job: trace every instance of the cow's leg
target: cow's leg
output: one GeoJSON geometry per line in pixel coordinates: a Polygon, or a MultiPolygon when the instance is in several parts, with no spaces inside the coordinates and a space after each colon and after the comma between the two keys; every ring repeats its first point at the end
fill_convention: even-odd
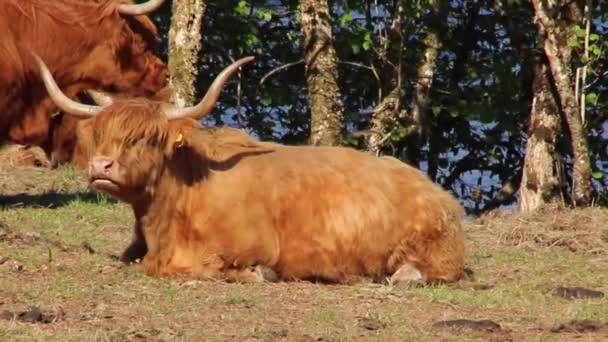
{"type": "Polygon", "coordinates": [[[179,254],[174,254],[170,257],[162,253],[155,255],[146,255],[143,260],[140,266],[142,271],[151,276],[172,277],[182,277],[203,279],[210,280],[224,280],[229,282],[246,283],[257,283],[266,281],[273,282],[278,281],[279,277],[275,271],[268,267],[263,265],[235,267],[227,265],[219,256],[215,255],[195,258],[190,255],[185,255],[183,251],[179,254]],[[193,259],[201,260],[201,263],[191,264],[193,259]]]}
{"type": "Polygon", "coordinates": [[[140,224],[138,222],[135,228],[134,237],[131,243],[125,250],[121,255],[120,260],[125,263],[130,263],[143,260],[148,250],[141,228],[140,224]]]}
{"type": "Polygon", "coordinates": [[[390,278],[389,283],[391,285],[403,286],[401,285],[409,286],[424,283],[424,279],[425,280],[421,271],[413,265],[406,261],[390,278]]]}

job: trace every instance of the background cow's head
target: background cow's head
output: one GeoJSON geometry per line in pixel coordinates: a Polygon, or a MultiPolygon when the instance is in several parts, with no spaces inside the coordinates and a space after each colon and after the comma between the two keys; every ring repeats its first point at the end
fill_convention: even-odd
{"type": "MultiPolygon", "coordinates": [[[[125,8],[132,1],[125,1],[121,4],[114,3],[115,8],[105,19],[100,22],[100,27],[95,29],[106,34],[92,52],[83,62],[92,74],[98,75],[103,83],[101,89],[120,92],[135,96],[151,96],[166,86],[168,74],[166,64],[156,55],[158,31],[151,19],[144,15],[162,5],[165,0],[151,0],[146,3],[147,7],[137,10],[125,8]]],[[[109,0],[96,0],[101,3],[109,0]]]]}

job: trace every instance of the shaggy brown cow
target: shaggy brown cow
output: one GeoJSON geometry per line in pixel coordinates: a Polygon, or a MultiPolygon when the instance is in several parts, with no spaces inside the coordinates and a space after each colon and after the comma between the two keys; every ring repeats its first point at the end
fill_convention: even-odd
{"type": "Polygon", "coordinates": [[[261,270],[270,269],[282,280],[312,279],[344,283],[362,277],[384,278],[389,275],[391,284],[421,280],[429,282],[457,280],[462,274],[465,249],[461,224],[463,209],[452,196],[429,180],[423,173],[393,158],[380,158],[351,149],[338,147],[294,147],[255,141],[240,130],[202,128],[196,120],[209,113],[224,81],[240,66],[251,59],[242,59],[227,68],[214,83],[203,101],[197,106],[182,110],[165,103],[139,99],[118,100],[104,107],[87,106],[70,100],[53,87],[51,73],[41,72],[53,99],[67,112],[96,115],[82,124],[92,137],[89,147],[93,156],[89,163],[88,175],[92,186],[132,205],[136,219],[136,239],[124,254],[125,259],[142,258],[140,266],[148,275],[209,278],[243,282],[265,280],[261,270]]]}
{"type": "MultiPolygon", "coordinates": [[[[49,155],[53,147],[51,132],[51,114],[57,112],[57,108],[48,97],[39,77],[36,66],[28,51],[33,50],[45,60],[56,77],[60,87],[71,97],[86,89],[101,89],[121,91],[136,96],[146,96],[154,94],[166,84],[166,65],[154,54],[157,32],[155,25],[144,15],[160,6],[164,0],[151,0],[139,6],[119,0],[0,0],[0,143],[8,140],[23,144],[40,145],[49,155]]],[[[73,132],[66,131],[68,140],[73,132]]],[[[61,124],[57,118],[53,124],[61,124]]]]}

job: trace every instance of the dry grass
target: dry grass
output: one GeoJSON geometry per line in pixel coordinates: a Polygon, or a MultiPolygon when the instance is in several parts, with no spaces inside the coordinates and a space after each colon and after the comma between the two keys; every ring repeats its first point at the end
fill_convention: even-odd
{"type": "Polygon", "coordinates": [[[21,145],[13,144],[12,145],[0,146],[0,165],[13,167],[14,166],[42,166],[47,167],[51,165],[43,150],[38,147],[29,147],[21,145]]]}
{"type": "Polygon", "coordinates": [[[602,208],[559,212],[545,212],[535,215],[489,215],[466,224],[470,251],[466,266],[473,272],[471,279],[457,284],[406,289],[367,284],[336,286],[300,282],[251,285],[149,278],[114,260],[130,240],[132,219],[129,207],[88,191],[83,177],[71,167],[54,170],[0,167],[0,337],[0,341],[80,341],[84,340],[117,341],[203,340],[208,341],[420,341],[600,341],[608,339],[608,298],[563,299],[554,294],[557,286],[578,286],[608,292],[608,278],[604,235],[608,222],[608,212],[602,208]],[[456,319],[491,320],[499,324],[501,329],[476,330],[434,326],[437,322],[456,319]],[[28,311],[31,306],[38,306],[42,312],[28,311]]]}
{"type": "Polygon", "coordinates": [[[554,208],[548,207],[531,214],[506,214],[496,211],[475,220],[468,227],[469,236],[474,240],[492,248],[512,247],[519,249],[552,248],[561,247],[574,253],[587,256],[595,262],[608,264],[608,210],[600,208],[570,209],[554,208]]]}

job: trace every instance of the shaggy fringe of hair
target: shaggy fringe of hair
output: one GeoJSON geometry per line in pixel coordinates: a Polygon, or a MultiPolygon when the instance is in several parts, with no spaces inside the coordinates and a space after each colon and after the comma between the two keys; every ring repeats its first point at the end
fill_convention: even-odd
{"type": "Polygon", "coordinates": [[[129,99],[116,102],[112,107],[113,115],[100,115],[94,120],[99,120],[95,126],[105,128],[107,132],[95,132],[94,134],[103,136],[116,132],[120,132],[120,136],[127,142],[133,142],[144,139],[154,144],[165,145],[169,134],[169,120],[160,112],[161,103],[155,103],[143,102],[137,99],[129,99]]]}
{"type": "Polygon", "coordinates": [[[58,21],[66,24],[83,26],[89,24],[96,24],[114,12],[118,6],[119,2],[115,0],[98,0],[94,1],[70,0],[55,1],[43,0],[30,0],[25,2],[21,0],[4,0],[2,6],[11,5],[19,9],[26,17],[35,22],[35,16],[37,11],[43,12],[58,21]]]}

